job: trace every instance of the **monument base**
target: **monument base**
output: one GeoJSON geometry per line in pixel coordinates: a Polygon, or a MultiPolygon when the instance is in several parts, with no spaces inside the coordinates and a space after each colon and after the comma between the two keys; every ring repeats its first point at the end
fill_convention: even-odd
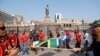
{"type": "Polygon", "coordinates": [[[49,16],[47,16],[44,18],[44,22],[47,23],[51,23],[53,21],[51,21],[49,16]]]}

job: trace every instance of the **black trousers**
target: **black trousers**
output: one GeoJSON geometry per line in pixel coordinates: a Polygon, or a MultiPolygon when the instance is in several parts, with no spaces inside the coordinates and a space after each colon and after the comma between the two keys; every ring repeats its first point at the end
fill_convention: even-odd
{"type": "Polygon", "coordinates": [[[70,40],[67,40],[66,43],[66,48],[69,49],[71,48],[69,45],[70,40]]]}
{"type": "Polygon", "coordinates": [[[80,48],[81,43],[78,43],[78,41],[75,45],[76,48],[80,48]]]}

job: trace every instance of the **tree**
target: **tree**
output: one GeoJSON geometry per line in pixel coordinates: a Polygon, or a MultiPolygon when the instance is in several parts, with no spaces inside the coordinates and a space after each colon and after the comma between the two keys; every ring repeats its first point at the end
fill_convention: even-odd
{"type": "Polygon", "coordinates": [[[90,25],[99,24],[100,24],[100,19],[96,20],[92,23],[90,23],[90,25]]]}
{"type": "Polygon", "coordinates": [[[93,23],[93,24],[97,24],[100,23],[100,18],[99,20],[95,20],[93,23]]]}

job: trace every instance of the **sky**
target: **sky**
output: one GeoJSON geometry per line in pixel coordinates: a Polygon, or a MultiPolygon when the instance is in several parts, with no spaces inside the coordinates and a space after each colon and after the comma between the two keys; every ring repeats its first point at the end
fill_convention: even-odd
{"type": "Polygon", "coordinates": [[[55,16],[56,13],[60,12],[62,14],[62,18],[65,19],[77,19],[81,20],[84,19],[89,21],[93,21],[99,19],[100,19],[100,0],[0,0],[0,10],[2,10],[12,15],[21,15],[23,16],[25,21],[30,20],[37,20],[35,19],[39,20],[43,20],[45,16],[45,7],[48,3],[49,7],[49,15],[52,20],[54,20],[55,16]]]}

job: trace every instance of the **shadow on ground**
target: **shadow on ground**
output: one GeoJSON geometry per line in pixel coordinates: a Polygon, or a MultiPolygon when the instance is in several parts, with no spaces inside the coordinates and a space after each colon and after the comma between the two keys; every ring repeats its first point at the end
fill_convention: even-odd
{"type": "Polygon", "coordinates": [[[38,56],[52,56],[56,53],[49,52],[47,53],[45,53],[38,56]]]}
{"type": "Polygon", "coordinates": [[[69,56],[84,56],[84,54],[79,52],[80,53],[74,53],[69,56]]]}

